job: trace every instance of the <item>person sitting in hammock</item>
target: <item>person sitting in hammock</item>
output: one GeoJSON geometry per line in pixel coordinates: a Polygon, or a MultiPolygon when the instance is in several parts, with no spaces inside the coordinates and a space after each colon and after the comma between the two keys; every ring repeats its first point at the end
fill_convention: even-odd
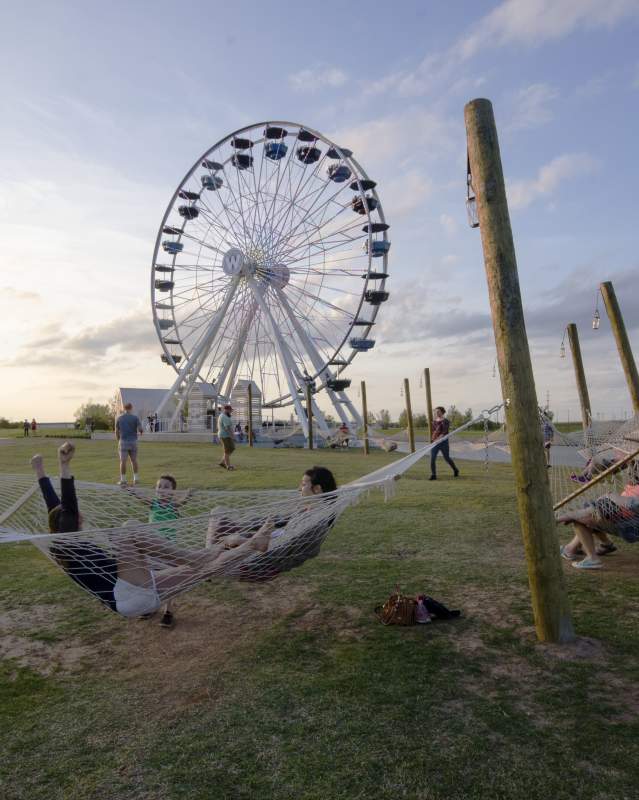
{"type": "MultiPolygon", "coordinates": [[[[271,518],[274,529],[271,537],[272,547],[269,551],[261,554],[258,561],[252,561],[239,565],[231,564],[227,572],[245,581],[258,582],[270,580],[318,555],[323,541],[335,521],[336,514],[323,507],[319,516],[320,506],[315,502],[301,509],[301,513],[271,518]],[[286,537],[285,533],[295,533],[290,537],[286,537]],[[309,522],[304,519],[308,514],[309,522]]],[[[241,525],[231,519],[229,509],[214,509],[211,513],[207,542],[226,544],[233,547],[251,535],[262,523],[261,519],[250,520],[241,525]]],[[[324,467],[314,466],[303,473],[299,488],[300,496],[310,498],[332,493],[337,490],[337,484],[331,471],[324,467]]],[[[328,503],[334,502],[334,496],[323,498],[328,503]]]]}
{"type": "Polygon", "coordinates": [[[171,596],[219,572],[224,563],[243,558],[251,551],[263,552],[267,550],[273,524],[268,519],[252,537],[230,551],[220,544],[200,550],[188,550],[176,547],[134,520],[135,528],[111,531],[109,536],[110,552],[88,539],[63,535],[79,532],[82,527],[82,516],[79,509],[70,463],[76,448],[66,441],[58,450],[61,490],[61,501],[45,473],[42,456],[36,455],[31,460],[47,507],[50,533],[61,535],[53,539],[49,547],[51,556],[73,580],[100,600],[104,605],[126,617],[139,617],[154,613],[171,596]],[[156,572],[151,563],[158,561],[171,568],[156,572]]]}
{"type": "MultiPolygon", "coordinates": [[[[169,522],[180,518],[179,509],[188,502],[192,494],[190,488],[183,492],[177,493],[177,480],[171,474],[162,474],[157,480],[155,490],[155,496],[150,497],[140,491],[135,487],[122,487],[149,508],[148,522],[169,522]]],[[[160,626],[167,628],[173,627],[175,620],[174,610],[172,600],[168,600],[165,604],[160,622],[160,626]]],[[[177,540],[177,532],[175,526],[165,525],[158,529],[159,534],[171,542],[175,544],[177,540]]]]}
{"type": "Polygon", "coordinates": [[[569,543],[561,548],[561,556],[572,562],[572,566],[581,569],[600,569],[603,565],[599,557],[614,552],[617,548],[608,537],[608,533],[619,537],[630,543],[639,542],[639,464],[633,461],[629,468],[629,480],[621,494],[611,493],[602,496],[588,503],[584,507],[558,516],[557,521],[564,524],[573,524],[575,535],[569,543]],[[585,550],[586,558],[579,560],[585,550]],[[595,546],[595,539],[599,539],[599,544],[595,546]]]}

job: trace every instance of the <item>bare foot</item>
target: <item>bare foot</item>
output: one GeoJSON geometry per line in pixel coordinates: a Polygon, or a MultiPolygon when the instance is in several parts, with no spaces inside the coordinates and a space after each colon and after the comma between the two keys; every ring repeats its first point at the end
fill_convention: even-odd
{"type": "Polygon", "coordinates": [[[44,477],[45,473],[44,472],[43,457],[39,454],[35,454],[31,459],[30,463],[38,478],[44,477]]]}
{"type": "Polygon", "coordinates": [[[58,454],[60,463],[65,464],[69,463],[73,456],[75,452],[75,445],[67,441],[61,445],[58,449],[58,454]]]}
{"type": "Polygon", "coordinates": [[[268,549],[272,533],[274,529],[273,523],[269,518],[262,526],[256,534],[249,540],[251,548],[261,552],[266,552],[268,549]]]}

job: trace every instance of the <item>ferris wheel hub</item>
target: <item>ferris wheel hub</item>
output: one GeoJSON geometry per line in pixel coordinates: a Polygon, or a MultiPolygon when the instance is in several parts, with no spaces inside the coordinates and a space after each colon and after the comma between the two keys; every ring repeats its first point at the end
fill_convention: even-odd
{"type": "Polygon", "coordinates": [[[222,267],[226,275],[233,277],[250,277],[254,275],[256,270],[256,265],[253,260],[249,260],[239,248],[230,248],[225,254],[223,258],[222,267]]]}

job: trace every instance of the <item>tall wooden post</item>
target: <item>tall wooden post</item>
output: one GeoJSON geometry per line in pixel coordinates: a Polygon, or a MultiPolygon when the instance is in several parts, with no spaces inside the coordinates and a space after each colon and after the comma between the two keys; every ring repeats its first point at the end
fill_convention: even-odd
{"type": "Polygon", "coordinates": [[[361,387],[362,410],[363,422],[363,430],[364,452],[365,455],[369,455],[370,450],[368,434],[368,413],[367,409],[366,386],[365,381],[361,380],[361,387]]]}
{"type": "Polygon", "coordinates": [[[542,641],[565,642],[572,640],[574,635],[560,558],[539,418],[536,392],[524,320],[514,245],[510,223],[496,127],[491,102],[485,99],[478,99],[466,104],[465,111],[469,164],[477,205],[503,397],[507,399],[506,416],[519,513],[525,549],[537,637],[542,641]]]}
{"type": "Polygon", "coordinates": [[[408,426],[408,431],[410,450],[411,454],[415,452],[415,440],[414,425],[411,405],[409,379],[405,378],[404,381],[404,390],[406,405],[407,420],[408,426]]]}
{"type": "Polygon", "coordinates": [[[624,322],[616,295],[611,282],[602,282],[600,288],[606,309],[615,338],[623,369],[625,374],[635,413],[639,413],[639,376],[624,322]]]}
{"type": "Polygon", "coordinates": [[[249,447],[253,447],[253,408],[252,385],[250,380],[247,387],[248,409],[248,441],[249,447]]]}
{"type": "Polygon", "coordinates": [[[306,383],[306,405],[308,429],[308,449],[312,450],[314,445],[313,440],[313,421],[312,398],[312,392],[310,383],[306,383]]]}
{"type": "Polygon", "coordinates": [[[580,403],[582,416],[582,424],[585,432],[590,425],[591,419],[591,409],[588,391],[578,335],[577,327],[575,323],[569,323],[566,329],[568,336],[572,357],[580,403]]]}
{"type": "Polygon", "coordinates": [[[427,422],[428,426],[428,442],[432,441],[432,433],[433,413],[431,389],[430,374],[429,368],[424,368],[424,381],[426,397],[427,422]]]}

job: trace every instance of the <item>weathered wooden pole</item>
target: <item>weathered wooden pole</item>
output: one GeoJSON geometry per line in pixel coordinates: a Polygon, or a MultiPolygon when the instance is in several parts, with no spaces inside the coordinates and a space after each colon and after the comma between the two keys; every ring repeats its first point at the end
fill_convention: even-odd
{"type": "Polygon", "coordinates": [[[591,419],[591,408],[579,340],[577,327],[575,323],[569,323],[566,329],[568,336],[572,357],[581,409],[583,430],[585,431],[590,427],[591,419]]]}
{"type": "Polygon", "coordinates": [[[253,447],[253,410],[252,385],[250,380],[247,387],[248,411],[248,441],[249,447],[253,447]]]}
{"type": "Polygon", "coordinates": [[[367,409],[366,386],[365,381],[362,379],[361,384],[362,414],[363,418],[363,431],[364,451],[365,455],[369,455],[370,451],[368,432],[368,413],[367,409]]]}
{"type": "Polygon", "coordinates": [[[404,390],[406,405],[407,420],[408,426],[408,431],[410,450],[411,454],[415,452],[415,438],[414,425],[412,413],[409,382],[408,378],[404,378],[404,390]]]}
{"type": "Polygon", "coordinates": [[[308,450],[313,450],[313,421],[312,398],[312,392],[310,383],[306,383],[306,409],[307,413],[308,435],[308,450]]]}
{"type": "Polygon", "coordinates": [[[433,414],[432,401],[430,377],[430,372],[429,368],[424,368],[424,381],[426,397],[427,424],[428,426],[428,441],[432,441],[432,428],[433,414]]]}
{"type": "Polygon", "coordinates": [[[470,173],[476,198],[503,396],[507,402],[505,412],[519,512],[526,556],[533,611],[537,636],[541,641],[564,642],[572,640],[574,635],[560,558],[538,413],[538,405],[523,313],[519,282],[496,127],[491,102],[485,99],[476,99],[465,105],[465,115],[470,173]]]}
{"type": "Polygon", "coordinates": [[[635,413],[639,413],[639,376],[619,304],[611,282],[602,282],[600,288],[606,309],[617,345],[618,350],[630,393],[635,413]]]}

